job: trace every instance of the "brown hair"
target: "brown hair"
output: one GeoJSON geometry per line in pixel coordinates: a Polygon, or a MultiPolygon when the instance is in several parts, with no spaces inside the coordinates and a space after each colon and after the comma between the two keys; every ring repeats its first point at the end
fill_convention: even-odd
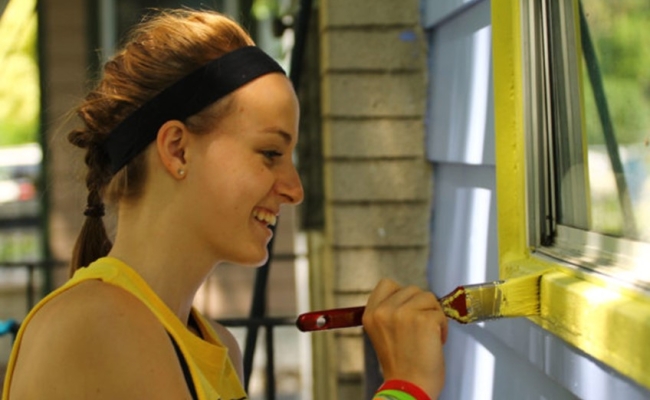
{"type": "MultiPolygon", "coordinates": [[[[85,180],[88,191],[86,218],[74,249],[71,262],[71,273],[108,254],[112,246],[102,219],[104,195],[111,201],[139,196],[146,174],[143,152],[134,158],[129,164],[114,175],[111,173],[109,159],[102,147],[103,140],[125,118],[165,88],[211,60],[236,49],[253,44],[252,39],[238,24],[225,16],[213,11],[196,11],[184,9],[163,11],[147,18],[132,31],[122,50],[105,64],[102,78],[76,111],[85,126],[69,133],[68,140],[76,146],[87,149],[85,160],[88,169],[85,180]]],[[[208,107],[186,121],[191,131],[198,133],[205,131],[207,124],[215,118],[215,110],[208,107]]]]}

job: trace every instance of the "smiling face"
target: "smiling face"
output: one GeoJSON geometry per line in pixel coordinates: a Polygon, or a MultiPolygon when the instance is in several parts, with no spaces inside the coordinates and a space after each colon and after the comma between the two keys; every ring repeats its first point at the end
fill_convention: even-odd
{"type": "Polygon", "coordinates": [[[266,247],[272,236],[271,225],[275,224],[281,204],[296,204],[303,200],[303,191],[300,180],[292,160],[292,153],[297,143],[299,112],[297,99],[290,81],[283,75],[275,73],[263,76],[235,91],[230,110],[218,123],[214,130],[205,135],[193,135],[190,151],[193,156],[189,159],[188,172],[185,181],[188,191],[186,210],[188,214],[188,223],[194,225],[187,232],[195,232],[198,243],[202,248],[210,249],[218,261],[227,261],[244,265],[262,265],[268,256],[266,247]]]}

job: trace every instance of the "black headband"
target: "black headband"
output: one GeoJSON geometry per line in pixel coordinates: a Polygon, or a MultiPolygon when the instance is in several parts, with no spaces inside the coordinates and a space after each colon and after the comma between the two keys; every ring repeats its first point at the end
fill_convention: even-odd
{"type": "Polygon", "coordinates": [[[223,97],[263,75],[276,72],[285,74],[283,68],[273,59],[257,47],[249,46],[228,53],[206,64],[165,89],[126,118],[109,134],[103,145],[110,159],[112,172],[116,173],[145,148],[156,138],[158,130],[166,121],[173,120],[183,121],[223,97]]]}

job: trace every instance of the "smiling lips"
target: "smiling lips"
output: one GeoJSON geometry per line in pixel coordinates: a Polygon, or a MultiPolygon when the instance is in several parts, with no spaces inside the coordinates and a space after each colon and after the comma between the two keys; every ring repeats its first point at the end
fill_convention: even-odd
{"type": "Polygon", "coordinates": [[[277,221],[277,217],[275,214],[265,210],[261,209],[255,209],[253,212],[253,217],[259,221],[263,222],[270,226],[275,226],[275,225],[277,221]]]}

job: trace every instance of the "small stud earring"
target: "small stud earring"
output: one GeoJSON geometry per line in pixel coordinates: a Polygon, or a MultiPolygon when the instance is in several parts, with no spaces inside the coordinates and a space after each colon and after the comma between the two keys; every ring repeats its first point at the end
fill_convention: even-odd
{"type": "Polygon", "coordinates": [[[177,171],[180,176],[184,176],[185,172],[183,169],[179,168],[178,171],[177,171]]]}

